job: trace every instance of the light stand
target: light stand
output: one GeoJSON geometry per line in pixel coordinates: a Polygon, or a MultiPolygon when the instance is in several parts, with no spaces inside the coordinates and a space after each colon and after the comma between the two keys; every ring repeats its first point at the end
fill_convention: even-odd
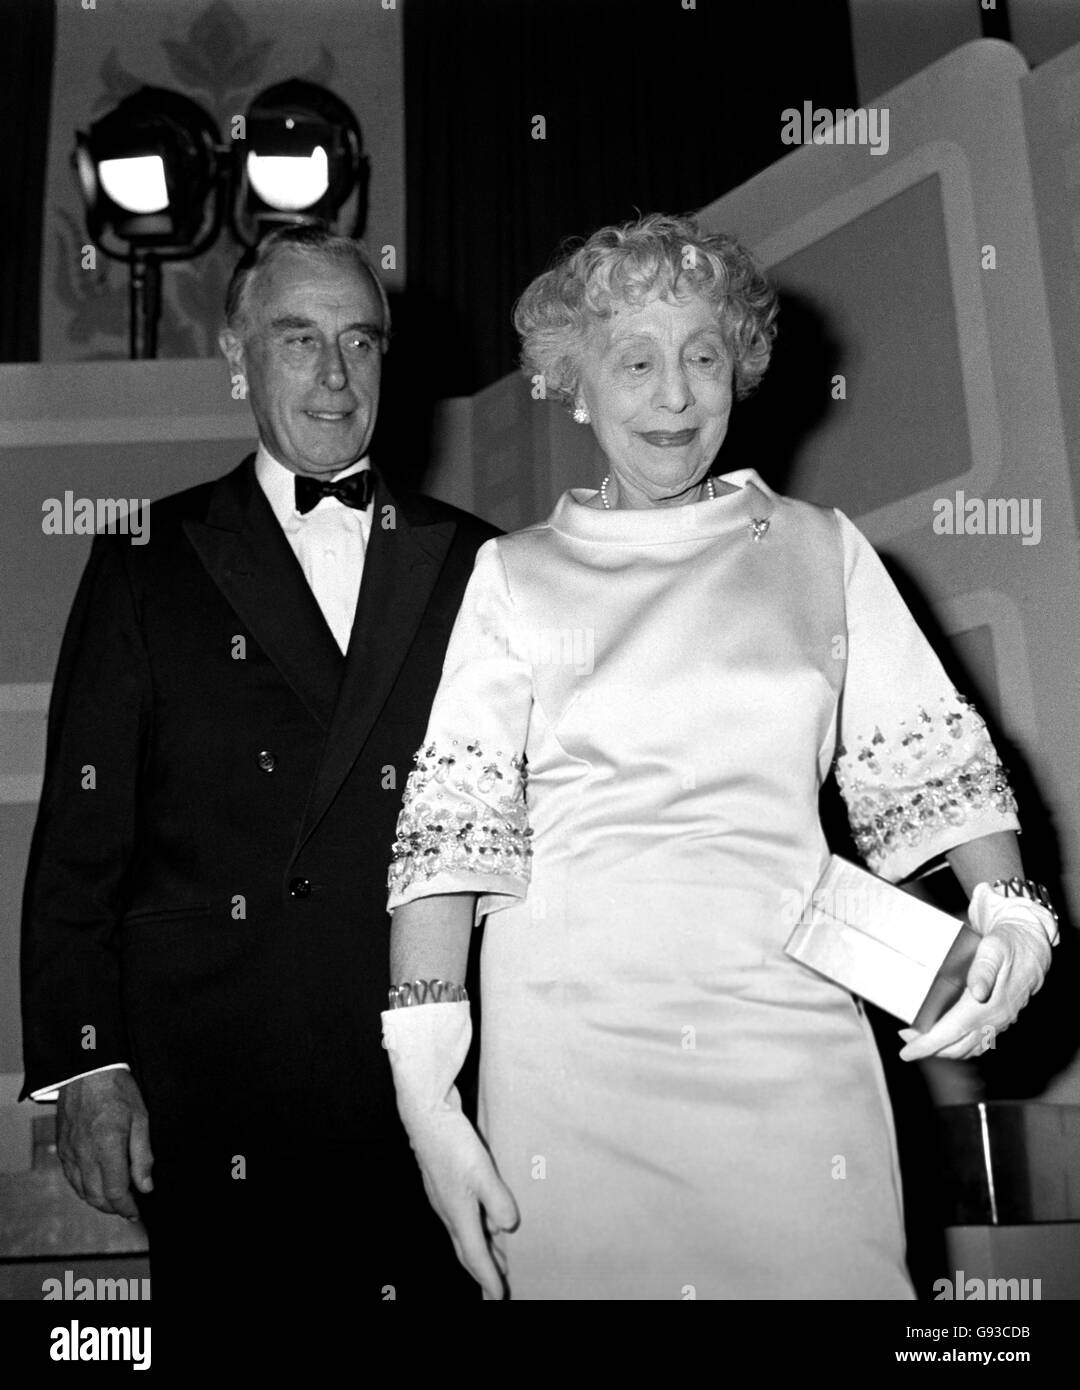
{"type": "Polygon", "coordinates": [[[129,290],[129,321],[130,357],[134,360],[157,358],[157,334],[161,301],[161,261],[153,252],[133,245],[130,250],[128,262],[130,271],[129,290]]]}

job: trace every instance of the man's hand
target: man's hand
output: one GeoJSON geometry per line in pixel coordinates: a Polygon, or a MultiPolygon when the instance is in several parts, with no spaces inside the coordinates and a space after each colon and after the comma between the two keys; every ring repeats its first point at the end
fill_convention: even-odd
{"type": "Polygon", "coordinates": [[[135,1080],[127,1069],[113,1068],[74,1080],[59,1089],[57,1104],[57,1140],[59,1156],[65,1175],[78,1196],[99,1211],[137,1220],[139,1215],[131,1187],[145,1194],[152,1190],[151,1170],[153,1157],[150,1145],[148,1113],[135,1080]]]}

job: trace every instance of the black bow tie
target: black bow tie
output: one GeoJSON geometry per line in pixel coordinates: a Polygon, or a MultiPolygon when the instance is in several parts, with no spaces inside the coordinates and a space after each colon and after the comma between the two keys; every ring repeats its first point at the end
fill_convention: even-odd
{"type": "Polygon", "coordinates": [[[371,469],[364,469],[334,481],[323,481],[309,476],[297,474],[295,478],[295,502],[297,511],[304,515],[310,511],[325,497],[334,497],[352,509],[365,510],[371,501],[374,488],[374,477],[371,469]]]}

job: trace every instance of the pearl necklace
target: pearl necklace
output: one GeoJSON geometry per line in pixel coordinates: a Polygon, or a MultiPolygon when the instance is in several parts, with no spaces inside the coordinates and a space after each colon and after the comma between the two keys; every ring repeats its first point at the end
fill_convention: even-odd
{"type": "MultiPolygon", "coordinates": [[[[610,474],[603,478],[600,488],[600,494],[604,509],[611,509],[607,491],[608,485],[610,478],[610,474]]],[[[716,500],[716,494],[713,480],[710,475],[706,480],[706,484],[708,492],[709,500],[716,500]]]]}

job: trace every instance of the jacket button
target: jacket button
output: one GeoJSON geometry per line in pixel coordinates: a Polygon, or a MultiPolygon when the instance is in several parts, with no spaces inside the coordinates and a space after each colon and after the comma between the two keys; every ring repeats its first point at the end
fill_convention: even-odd
{"type": "Polygon", "coordinates": [[[310,896],[311,890],[311,884],[308,879],[299,877],[291,880],[289,887],[290,896],[294,898],[306,898],[310,896]]]}
{"type": "Polygon", "coordinates": [[[276,756],[271,752],[267,750],[259,751],[257,762],[260,769],[267,773],[271,773],[275,770],[276,764],[276,756]]]}

